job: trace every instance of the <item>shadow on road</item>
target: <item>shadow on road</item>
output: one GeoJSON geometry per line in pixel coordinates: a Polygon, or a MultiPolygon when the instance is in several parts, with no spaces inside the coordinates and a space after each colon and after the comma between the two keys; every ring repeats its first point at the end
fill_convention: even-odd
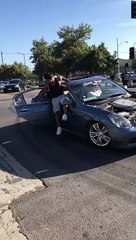
{"type": "MultiPolygon", "coordinates": [[[[27,122],[18,123],[13,125],[4,127],[0,129],[0,142],[4,148],[8,150],[10,154],[14,156],[18,162],[19,162],[37,177],[42,179],[44,178],[57,176],[72,173],[78,172],[85,171],[92,169],[131,157],[136,154],[136,150],[134,149],[129,150],[107,149],[99,149],[94,147],[85,139],[65,132],[59,137],[55,135],[55,131],[52,127],[48,128],[44,126],[34,126],[27,122]]],[[[27,178],[25,175],[22,177],[27,178]]],[[[11,171],[8,168],[7,171],[11,171]]]]}

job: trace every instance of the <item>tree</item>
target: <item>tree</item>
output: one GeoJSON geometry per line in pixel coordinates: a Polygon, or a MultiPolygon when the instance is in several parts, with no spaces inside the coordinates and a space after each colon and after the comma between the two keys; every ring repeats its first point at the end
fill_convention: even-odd
{"type": "Polygon", "coordinates": [[[105,43],[102,43],[97,47],[94,45],[88,48],[81,62],[81,68],[86,72],[98,74],[103,74],[110,71],[112,67],[113,68],[116,64],[116,61],[114,57],[109,53],[104,44],[105,43]]]}
{"type": "Polygon", "coordinates": [[[49,45],[43,38],[40,40],[34,40],[33,43],[32,54],[31,58],[33,63],[35,64],[34,71],[38,75],[40,80],[42,77],[44,72],[49,72],[55,74],[59,73],[63,74],[67,76],[71,73],[75,73],[77,71],[82,71],[86,73],[94,73],[101,74],[105,73],[109,71],[116,65],[116,61],[115,57],[110,54],[104,44],[105,43],[101,43],[97,48],[95,45],[89,46],[86,41],[91,38],[92,30],[91,26],[87,24],[82,23],[76,28],[68,26],[64,26],[60,28],[60,29],[57,33],[60,41],[54,41],[49,45]]]}
{"type": "Polygon", "coordinates": [[[63,40],[63,43],[66,43],[67,47],[70,46],[76,46],[82,42],[85,42],[86,40],[91,38],[92,29],[91,29],[90,25],[86,24],[82,24],[84,23],[80,24],[78,28],[74,28],[72,25],[72,27],[66,26],[64,26],[61,28],[60,29],[57,34],[58,34],[59,38],[63,40]]]}
{"type": "Polygon", "coordinates": [[[48,63],[50,60],[50,56],[51,56],[50,52],[51,52],[47,42],[46,42],[43,38],[38,41],[39,40],[33,40],[33,47],[31,48],[32,56],[29,58],[32,59],[32,63],[36,64],[35,65],[34,69],[34,73],[38,75],[39,77],[39,79],[41,79],[45,71],[48,71],[48,63]]]}
{"type": "Polygon", "coordinates": [[[30,75],[31,77],[31,70],[27,67],[25,66],[21,63],[17,63],[15,62],[14,64],[10,65],[4,64],[0,66],[0,79],[3,80],[7,80],[15,78],[20,78],[26,80],[30,75]]]}
{"type": "Polygon", "coordinates": [[[80,24],[78,28],[71,27],[67,26],[63,26],[58,32],[58,34],[59,38],[63,41],[59,42],[54,42],[54,50],[55,56],[62,59],[61,63],[65,73],[66,73],[67,76],[70,72],[75,72],[78,67],[79,63],[82,58],[84,54],[85,48],[87,47],[87,43],[85,41],[91,37],[92,30],[89,24],[80,24]]]}

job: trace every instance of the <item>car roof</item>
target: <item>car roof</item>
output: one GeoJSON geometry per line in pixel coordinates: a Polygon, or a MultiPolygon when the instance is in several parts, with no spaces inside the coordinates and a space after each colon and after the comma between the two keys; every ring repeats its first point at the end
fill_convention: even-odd
{"type": "Polygon", "coordinates": [[[7,81],[0,81],[0,84],[4,84],[5,82],[5,84],[9,82],[7,81]]]}
{"type": "Polygon", "coordinates": [[[93,76],[89,77],[85,77],[70,81],[68,84],[70,86],[80,85],[81,84],[92,81],[107,80],[108,80],[106,77],[102,76],[93,76]]]}
{"type": "Polygon", "coordinates": [[[16,79],[11,79],[8,81],[15,81],[16,80],[20,81],[23,80],[18,78],[16,79]]]}

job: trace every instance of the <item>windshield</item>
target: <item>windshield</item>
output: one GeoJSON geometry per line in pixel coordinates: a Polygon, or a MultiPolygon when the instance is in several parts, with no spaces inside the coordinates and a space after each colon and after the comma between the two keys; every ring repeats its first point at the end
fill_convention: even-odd
{"type": "Polygon", "coordinates": [[[106,79],[101,79],[103,80],[96,80],[82,83],[71,86],[72,89],[75,94],[78,98],[80,100],[83,102],[94,101],[101,101],[99,100],[107,99],[111,97],[118,96],[123,94],[127,94],[127,91],[118,85],[114,82],[110,80],[106,79]]]}
{"type": "Polygon", "coordinates": [[[9,83],[12,84],[18,84],[20,80],[10,80],[9,83]]]}

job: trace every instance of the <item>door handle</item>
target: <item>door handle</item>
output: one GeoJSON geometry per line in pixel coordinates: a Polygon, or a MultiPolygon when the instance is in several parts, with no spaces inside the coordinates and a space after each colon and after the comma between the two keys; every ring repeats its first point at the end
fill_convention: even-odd
{"type": "Polygon", "coordinates": [[[20,112],[27,112],[29,110],[27,109],[21,109],[20,112]]]}

